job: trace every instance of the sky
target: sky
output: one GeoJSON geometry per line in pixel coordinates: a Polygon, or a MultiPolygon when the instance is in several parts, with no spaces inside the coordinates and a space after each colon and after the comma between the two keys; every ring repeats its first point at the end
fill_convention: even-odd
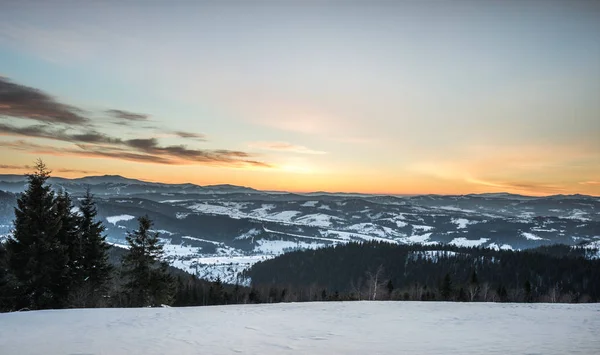
{"type": "Polygon", "coordinates": [[[206,185],[227,183],[267,190],[351,192],[398,194],[451,194],[505,192],[533,195],[574,194],[600,195],[600,1],[154,1],[0,1],[0,174],[25,174],[37,158],[43,159],[57,177],[112,174],[152,181],[206,185]]]}

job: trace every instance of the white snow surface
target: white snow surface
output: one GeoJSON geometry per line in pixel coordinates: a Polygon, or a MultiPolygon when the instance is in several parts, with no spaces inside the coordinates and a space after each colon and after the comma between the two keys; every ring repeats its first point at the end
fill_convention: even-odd
{"type": "Polygon", "coordinates": [[[451,244],[462,247],[476,247],[481,245],[489,241],[489,238],[481,238],[476,240],[472,240],[462,237],[458,237],[460,238],[455,238],[450,242],[447,244],[451,244]]]}
{"type": "Polygon", "coordinates": [[[112,224],[116,226],[117,223],[121,221],[127,221],[131,220],[135,218],[134,216],[123,214],[125,215],[122,215],[106,217],[107,222],[112,224]]]}
{"type": "Polygon", "coordinates": [[[454,218],[450,221],[452,221],[452,223],[456,224],[458,229],[463,229],[467,227],[467,226],[471,224],[473,224],[477,223],[464,218],[454,218]]]}
{"type": "Polygon", "coordinates": [[[488,303],[400,302],[362,302],[295,303],[175,308],[99,309],[54,310],[0,314],[0,348],[3,355],[57,354],[142,354],[146,355],[163,354],[187,355],[192,354],[430,354],[597,354],[600,344],[597,332],[600,327],[600,304],[510,304],[488,303]]]}
{"type": "Polygon", "coordinates": [[[303,207],[314,207],[320,202],[318,201],[307,201],[299,206],[303,207]]]}
{"type": "Polygon", "coordinates": [[[545,238],[542,238],[532,233],[526,232],[522,232],[522,236],[529,240],[545,240],[545,238]]]}

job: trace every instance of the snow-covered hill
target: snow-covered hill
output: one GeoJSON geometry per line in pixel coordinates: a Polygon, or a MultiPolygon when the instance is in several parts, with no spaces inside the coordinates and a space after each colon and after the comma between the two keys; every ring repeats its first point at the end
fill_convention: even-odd
{"type": "MultiPolygon", "coordinates": [[[[155,228],[165,243],[171,264],[206,278],[220,278],[228,282],[245,282],[237,279],[239,272],[256,262],[296,249],[317,248],[356,241],[382,241],[392,243],[446,244],[508,249],[522,249],[557,243],[576,245],[600,242],[600,198],[580,195],[537,198],[510,194],[493,194],[450,196],[433,195],[413,196],[392,196],[318,193],[302,194],[264,192],[230,185],[204,186],[147,182],[115,176],[101,176],[70,180],[59,178],[52,180],[55,188],[65,189],[77,196],[89,185],[97,197],[99,215],[104,221],[110,242],[122,247],[126,231],[137,228],[136,218],[147,214],[155,223],[155,228]]],[[[0,235],[9,233],[16,196],[10,193],[0,193],[0,235]]],[[[23,177],[0,175],[0,189],[22,189],[25,184],[23,177]]]]}
{"type": "Polygon", "coordinates": [[[2,355],[125,354],[266,354],[555,354],[597,354],[600,347],[600,340],[597,331],[600,327],[600,304],[525,304],[402,302],[330,302],[318,303],[276,304],[177,308],[113,309],[79,309],[0,314],[0,347],[2,355]]]}

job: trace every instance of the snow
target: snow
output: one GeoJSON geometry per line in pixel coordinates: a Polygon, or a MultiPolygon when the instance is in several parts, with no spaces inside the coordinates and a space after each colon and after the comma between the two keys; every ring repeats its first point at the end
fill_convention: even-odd
{"type": "Polygon", "coordinates": [[[269,219],[276,221],[289,222],[297,215],[302,213],[298,211],[283,211],[278,213],[277,213],[270,215],[269,214],[269,219]]]}
{"type": "Polygon", "coordinates": [[[327,246],[327,244],[319,243],[308,243],[299,241],[277,240],[269,240],[261,239],[256,242],[257,244],[253,251],[256,253],[268,254],[273,255],[279,255],[284,253],[284,252],[301,249],[315,249],[327,246]]]}
{"type": "Polygon", "coordinates": [[[399,228],[403,228],[407,226],[409,224],[405,222],[400,220],[396,220],[395,222],[397,227],[399,228]]]}
{"type": "Polygon", "coordinates": [[[413,260],[417,260],[419,256],[424,259],[429,260],[433,262],[437,262],[441,258],[445,258],[454,257],[459,254],[453,251],[433,250],[428,250],[424,251],[411,252],[408,257],[413,260]]]}
{"type": "Polygon", "coordinates": [[[318,203],[318,201],[307,201],[299,206],[303,207],[315,207],[318,203]]]}
{"type": "Polygon", "coordinates": [[[545,240],[545,238],[543,238],[539,237],[534,234],[526,232],[522,232],[522,236],[529,240],[545,240]]]}
{"type": "Polygon", "coordinates": [[[330,227],[332,224],[332,220],[336,220],[343,221],[343,220],[337,217],[332,216],[324,214],[310,214],[297,218],[294,223],[302,224],[319,227],[330,227]]]}
{"type": "Polygon", "coordinates": [[[465,237],[461,237],[459,238],[455,238],[450,242],[447,244],[451,244],[462,247],[476,247],[481,245],[485,243],[490,239],[488,238],[481,238],[476,240],[472,240],[464,238],[465,237]]]}
{"type": "Polygon", "coordinates": [[[466,209],[462,209],[455,206],[439,206],[441,207],[436,207],[439,209],[456,212],[471,213],[476,213],[476,211],[474,210],[466,209]]]}
{"type": "Polygon", "coordinates": [[[456,224],[458,229],[462,229],[466,228],[469,224],[474,224],[474,222],[467,220],[469,219],[461,218],[454,218],[450,221],[455,224],[456,224]]]}
{"type": "Polygon", "coordinates": [[[432,233],[425,233],[427,234],[419,235],[413,235],[409,237],[401,238],[400,240],[408,244],[419,243],[423,243],[429,240],[432,233]]]}
{"type": "Polygon", "coordinates": [[[494,243],[490,243],[487,247],[487,248],[495,250],[514,250],[512,246],[508,244],[504,244],[500,246],[498,244],[494,243]]]}
{"type": "Polygon", "coordinates": [[[106,217],[107,222],[112,224],[116,226],[117,223],[121,221],[127,221],[131,220],[135,218],[134,216],[123,214],[125,215],[122,215],[106,217]]]}
{"type": "Polygon", "coordinates": [[[412,225],[413,229],[416,230],[420,230],[426,232],[431,230],[435,228],[434,227],[425,225],[412,225]]]}
{"type": "Polygon", "coordinates": [[[235,240],[253,239],[255,236],[260,235],[261,231],[255,227],[247,232],[242,234],[235,238],[235,240]]]}
{"type": "Polygon", "coordinates": [[[600,304],[510,304],[488,303],[400,302],[362,302],[296,303],[174,308],[100,309],[79,309],[10,313],[0,314],[0,347],[3,355],[57,354],[146,354],[264,354],[517,354],[596,354],[600,346],[597,330],[600,326],[600,304]]]}

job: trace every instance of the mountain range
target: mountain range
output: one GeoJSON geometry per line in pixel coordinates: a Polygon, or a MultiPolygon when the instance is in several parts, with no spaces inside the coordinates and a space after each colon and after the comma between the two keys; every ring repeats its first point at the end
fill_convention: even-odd
{"type": "MultiPolygon", "coordinates": [[[[583,245],[597,246],[600,241],[600,198],[586,195],[562,195],[535,197],[503,193],[448,195],[395,196],[317,192],[311,193],[294,193],[261,191],[246,187],[230,185],[201,186],[193,184],[170,184],[149,182],[112,175],[68,179],[52,177],[48,180],[54,189],[67,191],[77,198],[89,187],[96,197],[99,215],[107,229],[107,240],[116,246],[125,246],[126,232],[137,228],[137,217],[147,215],[155,222],[154,227],[164,241],[169,260],[172,265],[206,278],[218,277],[229,282],[245,282],[237,279],[241,271],[258,261],[268,259],[292,250],[317,248],[361,241],[380,241],[399,244],[446,244],[510,250],[531,248],[550,244],[583,245]]],[[[10,234],[17,195],[26,188],[26,177],[22,175],[0,175],[0,235],[10,234]]]]}

